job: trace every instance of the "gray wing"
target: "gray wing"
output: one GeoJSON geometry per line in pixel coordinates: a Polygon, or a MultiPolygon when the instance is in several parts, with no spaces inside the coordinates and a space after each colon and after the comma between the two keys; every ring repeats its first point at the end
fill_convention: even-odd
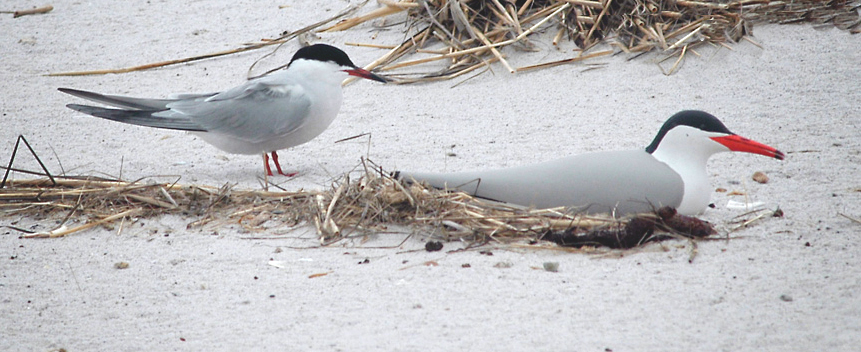
{"type": "MultiPolygon", "coordinates": [[[[176,116],[169,118],[160,117],[155,114],[166,109],[168,104],[177,101],[176,99],[150,99],[111,95],[106,95],[87,91],[65,88],[58,88],[59,91],[78,97],[115,107],[121,109],[107,108],[76,104],[67,104],[68,108],[90,115],[114,121],[137,125],[150,127],[191,131],[205,131],[207,130],[186,116],[176,116]]],[[[196,95],[198,99],[203,95],[196,95]]]]}
{"type": "Polygon", "coordinates": [[[159,128],[189,131],[205,131],[207,130],[187,117],[180,116],[172,118],[157,117],[153,115],[159,111],[145,110],[129,110],[105,108],[75,104],[67,104],[68,108],[90,115],[111,120],[135,125],[159,128]]]}
{"type": "Polygon", "coordinates": [[[136,110],[151,110],[153,111],[166,109],[167,104],[175,101],[175,99],[150,99],[111,95],[105,95],[93,92],[79,90],[67,88],[58,88],[59,91],[78,97],[115,107],[136,110]]]}
{"type": "Polygon", "coordinates": [[[170,119],[187,118],[207,131],[230,136],[240,140],[257,143],[289,134],[305,124],[310,110],[311,101],[303,88],[299,85],[292,82],[284,82],[283,78],[277,81],[271,76],[265,76],[224,92],[209,96],[198,98],[173,101],[166,105],[168,110],[155,113],[152,116],[170,119]]]}

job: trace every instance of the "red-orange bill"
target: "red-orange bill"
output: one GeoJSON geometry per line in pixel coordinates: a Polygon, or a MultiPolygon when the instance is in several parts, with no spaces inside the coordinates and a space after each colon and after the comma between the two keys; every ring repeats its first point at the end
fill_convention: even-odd
{"type": "Polygon", "coordinates": [[[388,80],[371,72],[361,68],[352,68],[354,69],[345,70],[348,74],[354,76],[362,78],[374,80],[385,83],[389,81],[388,80]]]}
{"type": "Polygon", "coordinates": [[[733,151],[753,153],[775,158],[782,161],[785,157],[784,153],[774,148],[764,144],[733,134],[733,135],[717,137],[711,137],[711,139],[725,146],[733,151]]]}

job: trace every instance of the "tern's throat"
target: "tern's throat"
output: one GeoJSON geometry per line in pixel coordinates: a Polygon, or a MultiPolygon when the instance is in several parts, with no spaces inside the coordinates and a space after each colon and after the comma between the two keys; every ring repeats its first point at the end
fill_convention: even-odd
{"type": "Polygon", "coordinates": [[[667,134],[656,149],[652,152],[652,156],[669,166],[680,176],[684,184],[684,195],[681,204],[678,209],[680,213],[695,214],[702,213],[709,204],[711,192],[711,184],[708,177],[706,164],[709,158],[715,153],[728,150],[724,147],[706,137],[708,133],[694,128],[678,127],[667,134]]]}

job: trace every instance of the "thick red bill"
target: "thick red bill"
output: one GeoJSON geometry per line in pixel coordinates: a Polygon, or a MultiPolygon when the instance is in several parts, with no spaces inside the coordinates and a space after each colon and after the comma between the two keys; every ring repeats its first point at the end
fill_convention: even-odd
{"type": "Polygon", "coordinates": [[[764,144],[733,134],[719,137],[709,137],[713,140],[727,147],[732,151],[753,153],[775,158],[782,161],[786,155],[784,153],[774,148],[764,144]]]}
{"type": "Polygon", "coordinates": [[[348,74],[354,76],[367,79],[374,80],[385,83],[389,81],[382,77],[372,73],[364,69],[358,67],[351,69],[345,70],[348,74]]]}

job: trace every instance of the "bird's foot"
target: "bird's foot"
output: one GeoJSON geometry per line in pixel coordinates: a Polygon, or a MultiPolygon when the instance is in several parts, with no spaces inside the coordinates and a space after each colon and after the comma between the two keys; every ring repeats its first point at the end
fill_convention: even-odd
{"type": "MultiPolygon", "coordinates": [[[[278,174],[288,177],[292,177],[298,174],[298,172],[286,173],[282,170],[279,162],[277,153],[275,151],[271,152],[272,158],[277,170],[278,174]]],[[[274,176],[269,165],[268,161],[268,157],[266,153],[262,154],[264,155],[265,170],[269,176],[274,176]]]]}

